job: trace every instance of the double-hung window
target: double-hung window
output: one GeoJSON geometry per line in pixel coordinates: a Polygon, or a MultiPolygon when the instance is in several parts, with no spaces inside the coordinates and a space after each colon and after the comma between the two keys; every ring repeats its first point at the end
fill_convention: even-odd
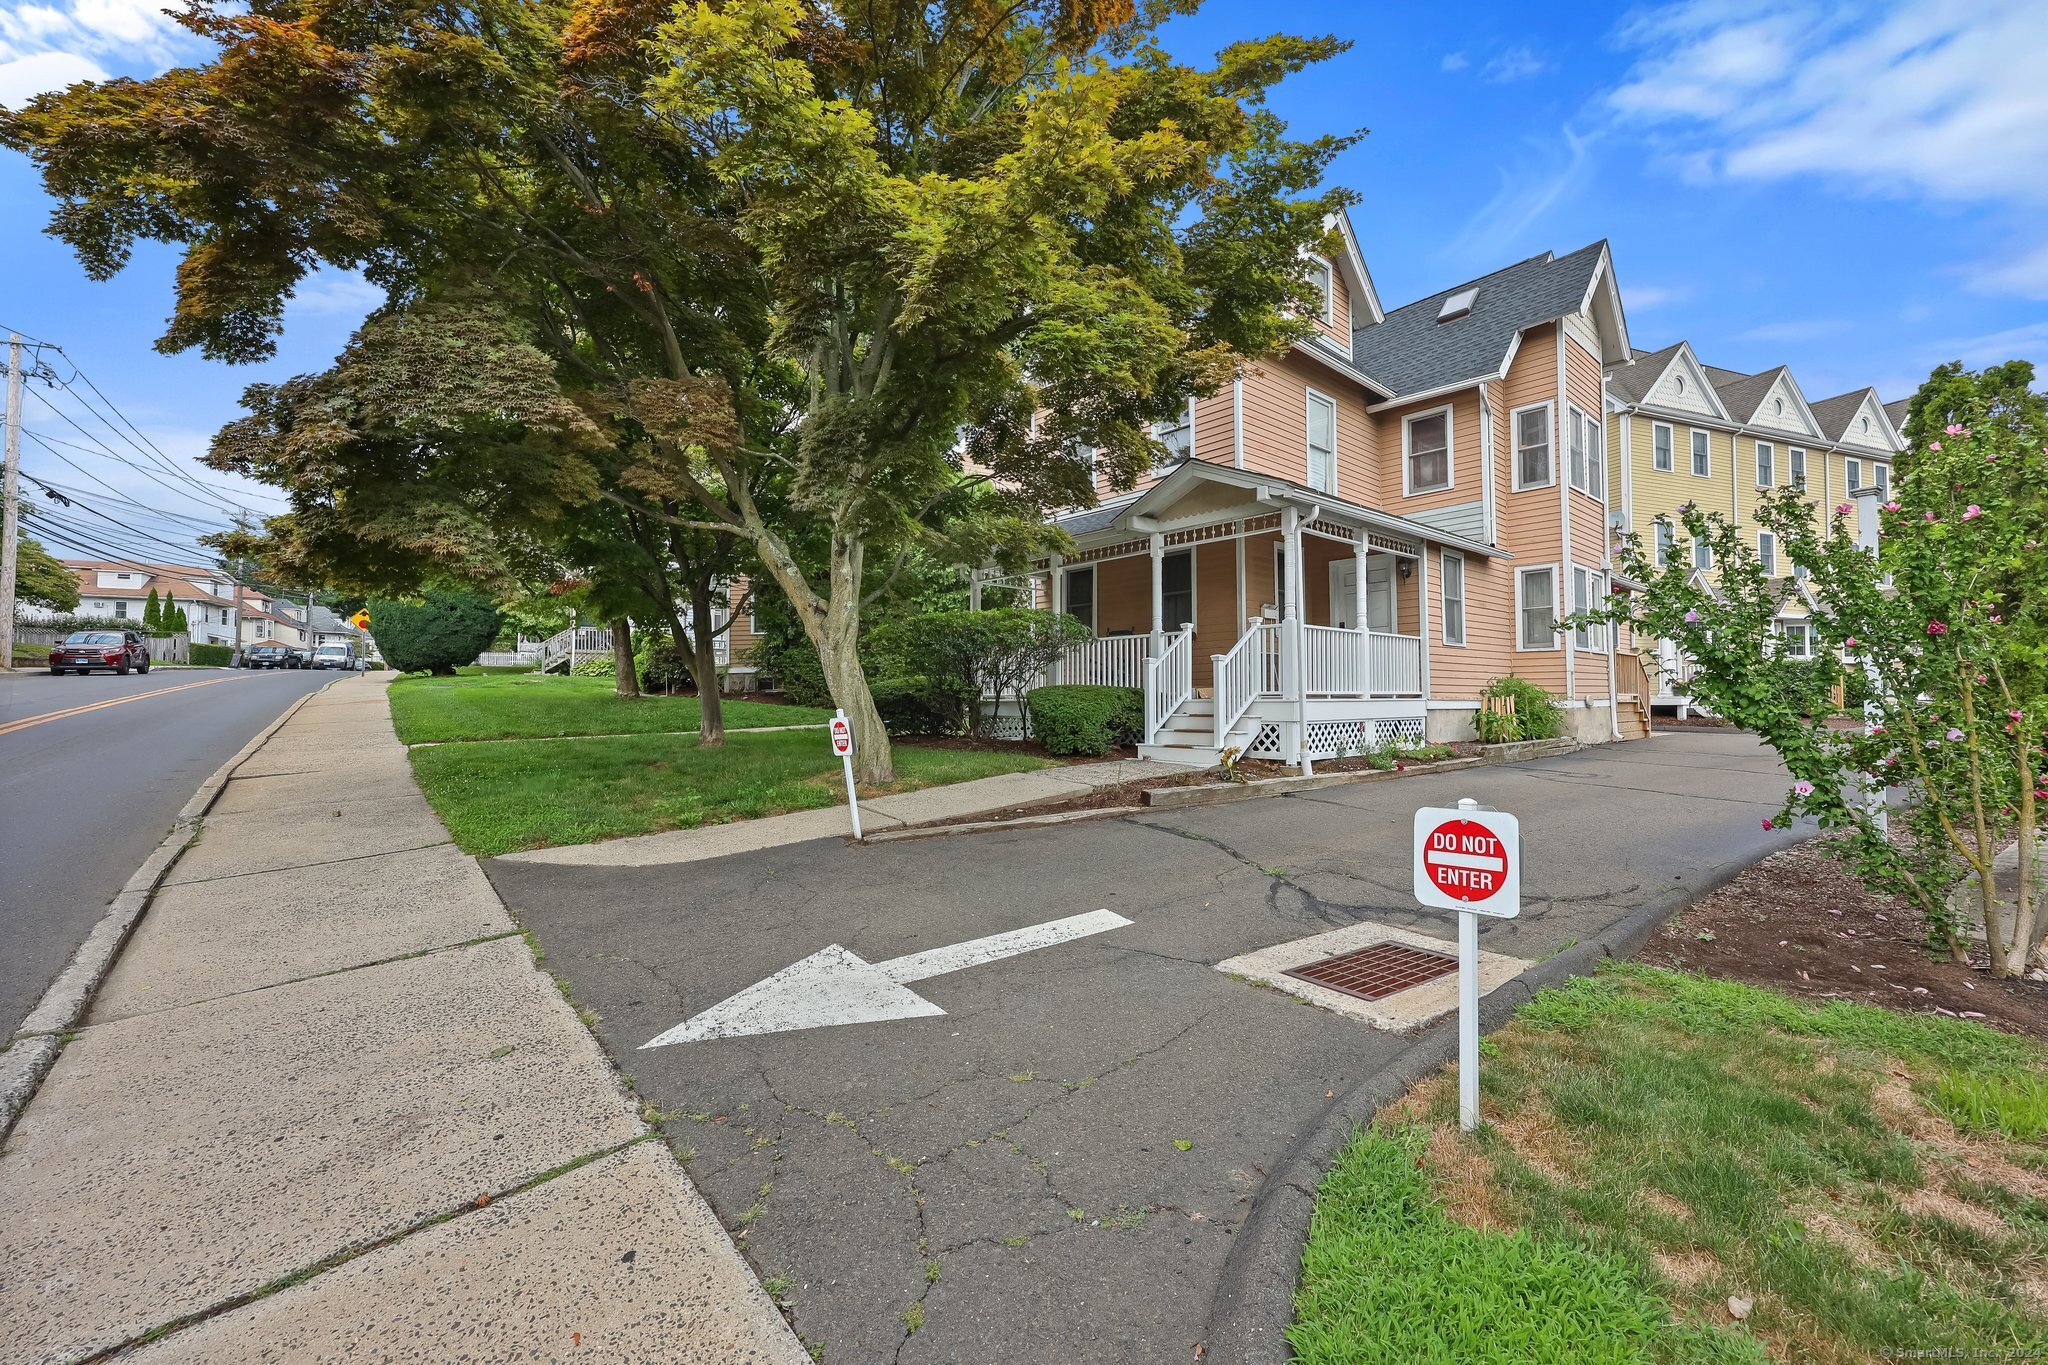
{"type": "Polygon", "coordinates": [[[1703,539],[1695,539],[1692,543],[1692,556],[1695,569],[1703,571],[1710,570],[1713,566],[1711,545],[1703,539]]]}
{"type": "Polygon", "coordinates": [[[1674,526],[1668,521],[1659,518],[1654,524],[1655,566],[1661,569],[1669,565],[1674,547],[1674,526]]]}
{"type": "MultiPolygon", "coordinates": [[[[1575,614],[1583,614],[1593,609],[1597,604],[1595,599],[1600,579],[1598,572],[1577,566],[1572,569],[1573,583],[1573,610],[1575,614]]],[[[1604,650],[1604,627],[1598,624],[1582,623],[1574,625],[1574,646],[1583,650],[1604,650]]]]}
{"type": "Polygon", "coordinates": [[[1309,257],[1306,277],[1317,304],[1319,317],[1326,322],[1334,322],[1333,281],[1331,262],[1319,257],[1309,257]]]}
{"type": "Polygon", "coordinates": [[[1853,493],[1862,486],[1862,464],[1860,460],[1853,458],[1845,458],[1846,486],[1847,490],[1853,493]]]}
{"type": "Polygon", "coordinates": [[[1160,561],[1163,628],[1171,633],[1194,621],[1193,553],[1189,549],[1166,554],[1160,561]]]}
{"type": "Polygon", "coordinates": [[[1452,488],[1450,409],[1446,408],[1411,416],[1404,421],[1405,466],[1405,493],[1414,494],[1452,488]]]}
{"type": "Polygon", "coordinates": [[[1885,462],[1873,461],[1872,466],[1873,482],[1881,496],[1888,493],[1890,481],[1890,465],[1885,462]]]}
{"type": "Polygon", "coordinates": [[[1673,427],[1660,423],[1653,425],[1653,468],[1660,472],[1671,472],[1673,468],[1673,427]]]}
{"type": "Polygon", "coordinates": [[[1065,573],[1064,604],[1066,614],[1079,620],[1093,631],[1096,627],[1096,571],[1093,566],[1067,569],[1065,573]]]}
{"type": "Polygon", "coordinates": [[[1757,487],[1771,487],[1775,481],[1775,450],[1771,443],[1759,441],[1755,443],[1756,483],[1757,487]]]}
{"type": "Polygon", "coordinates": [[[1757,548],[1759,565],[1766,577],[1776,577],[1778,568],[1775,535],[1767,531],[1758,531],[1757,548]]]}
{"type": "Polygon", "coordinates": [[[1604,498],[1604,483],[1603,432],[1597,419],[1574,408],[1568,413],[1569,461],[1570,486],[1597,498],[1604,498]]]}
{"type": "Polygon", "coordinates": [[[1710,473],[1709,436],[1705,430],[1694,428],[1690,433],[1692,472],[1697,477],[1708,477],[1710,473]]]}
{"type": "Polygon", "coordinates": [[[1788,475],[1791,486],[1803,491],[1806,485],[1806,450],[1794,447],[1788,449],[1788,475]]]}
{"type": "Polygon", "coordinates": [[[1165,453],[1155,463],[1154,470],[1163,470],[1192,455],[1192,403],[1177,422],[1157,422],[1152,427],[1152,436],[1165,447],[1165,453]]]}
{"type": "Polygon", "coordinates": [[[1780,629],[1783,641],[1782,657],[1803,660],[1813,658],[1813,632],[1809,623],[1802,621],[1788,621],[1781,624],[1780,629]]]}
{"type": "Polygon", "coordinates": [[[1446,550],[1441,553],[1440,572],[1442,631],[1444,644],[1463,646],[1466,642],[1465,607],[1465,562],[1463,554],[1446,550]]]}
{"type": "Polygon", "coordinates": [[[1556,570],[1550,567],[1520,569],[1517,574],[1518,620],[1518,647],[1523,650],[1553,650],[1558,648],[1556,570]]]}
{"type": "Polygon", "coordinates": [[[1309,485],[1321,491],[1334,492],[1336,488],[1336,465],[1335,442],[1336,406],[1333,400],[1310,389],[1307,395],[1307,472],[1309,485]]]}
{"type": "Polygon", "coordinates": [[[1551,410],[1545,403],[1517,410],[1514,414],[1514,428],[1516,451],[1514,487],[1518,490],[1548,486],[1554,482],[1552,461],[1551,410]]]}

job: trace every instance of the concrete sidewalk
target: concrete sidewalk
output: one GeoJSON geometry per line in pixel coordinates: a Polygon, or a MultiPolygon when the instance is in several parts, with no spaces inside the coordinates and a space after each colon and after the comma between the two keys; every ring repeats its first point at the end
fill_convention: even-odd
{"type": "Polygon", "coordinates": [[[193,844],[166,874],[133,937],[0,1153],[0,1362],[73,1360],[133,1346],[136,1360],[607,1359],[788,1363],[808,1359],[700,1196],[639,1116],[609,1063],[532,955],[474,862],[457,851],[417,790],[389,720],[382,677],[347,678],[311,698],[233,771],[193,844]]]}
{"type": "MultiPolygon", "coordinates": [[[[937,820],[954,819],[1071,799],[1102,787],[1191,771],[1187,766],[1140,759],[1125,759],[1106,762],[1072,764],[1033,771],[1003,774],[861,801],[862,832],[871,834],[937,820]]],[[[849,814],[842,806],[834,806],[724,824],[502,855],[499,860],[563,866],[640,867],[699,861],[851,834],[849,814]]]]}

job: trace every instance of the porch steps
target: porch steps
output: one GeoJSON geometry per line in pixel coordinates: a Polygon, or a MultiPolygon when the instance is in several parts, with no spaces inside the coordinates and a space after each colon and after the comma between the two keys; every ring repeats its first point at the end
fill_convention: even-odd
{"type": "MultiPolygon", "coordinates": [[[[1139,746],[1140,758],[1208,767],[1220,762],[1221,750],[1214,744],[1215,705],[1213,697],[1197,695],[1189,698],[1165,723],[1158,732],[1154,743],[1139,746]]],[[[1225,747],[1243,748],[1254,737],[1258,723],[1255,714],[1248,712],[1227,735],[1225,747]]]]}

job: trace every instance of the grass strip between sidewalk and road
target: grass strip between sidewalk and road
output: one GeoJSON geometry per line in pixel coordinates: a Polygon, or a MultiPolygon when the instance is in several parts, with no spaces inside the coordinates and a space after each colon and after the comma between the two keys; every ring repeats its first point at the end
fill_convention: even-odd
{"type": "Polygon", "coordinates": [[[2038,1043],[1962,1020],[1839,1002],[1816,1008],[1755,987],[1630,964],[1542,993],[1488,1043],[1481,1073],[1484,1126],[1469,1136],[1457,1127],[1454,1071],[1428,1079],[1351,1141],[1318,1192],[1288,1340],[1307,1365],[1373,1360],[1466,1363],[1859,1361],[1941,1351],[1999,1359],[2048,1356],[2048,1149],[2042,1145],[2048,1064],[2038,1043]]]}
{"type": "MultiPolygon", "coordinates": [[[[391,714],[400,741],[410,743],[635,734],[694,731],[700,726],[700,703],[696,697],[651,696],[619,698],[611,679],[517,673],[449,678],[406,677],[390,685],[391,714]]],[[[727,729],[823,723],[831,714],[824,709],[727,698],[722,709],[727,729]]]]}
{"type": "MultiPolygon", "coordinates": [[[[479,856],[722,823],[844,803],[842,768],[819,731],[731,733],[722,747],[703,748],[695,736],[645,735],[628,742],[601,738],[483,744],[447,744],[410,751],[417,782],[461,849],[479,856]]],[[[1054,761],[1030,753],[898,746],[894,750],[898,781],[885,790],[862,789],[866,797],[1054,766],[1054,761]]]]}

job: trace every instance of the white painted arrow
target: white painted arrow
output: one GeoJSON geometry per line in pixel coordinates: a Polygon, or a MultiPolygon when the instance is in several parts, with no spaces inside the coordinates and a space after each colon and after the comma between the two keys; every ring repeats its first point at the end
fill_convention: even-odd
{"type": "Polygon", "coordinates": [[[1122,927],[1132,922],[1104,908],[1099,910],[871,964],[835,943],[748,987],[640,1046],[645,1049],[678,1043],[896,1019],[944,1015],[943,1009],[907,988],[906,984],[1122,927]]]}

